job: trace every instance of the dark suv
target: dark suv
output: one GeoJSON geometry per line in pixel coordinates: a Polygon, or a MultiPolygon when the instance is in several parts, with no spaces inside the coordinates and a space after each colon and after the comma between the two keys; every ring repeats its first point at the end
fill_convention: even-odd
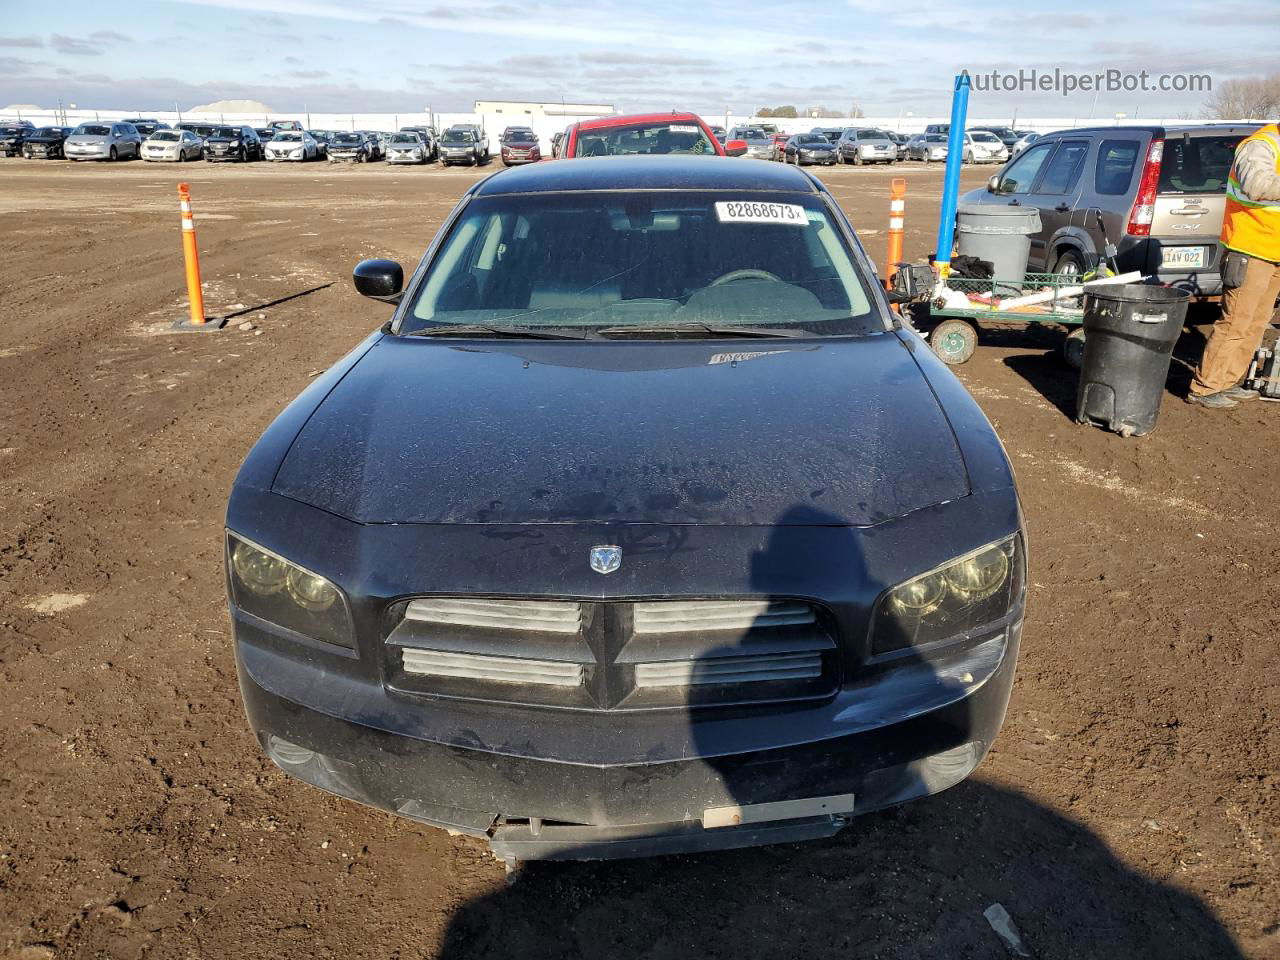
{"type": "Polygon", "coordinates": [[[1249,123],[1171,126],[1098,127],[1059,131],[1045,135],[1015,157],[981,189],[963,196],[962,203],[1023,205],[1037,207],[1043,228],[1033,237],[1028,266],[1031,270],[1069,274],[1084,273],[1096,267],[1108,238],[1118,246],[1117,266],[1120,272],[1135,271],[1184,287],[1200,298],[1221,294],[1218,238],[1222,224],[1225,189],[1236,144],[1257,127],[1249,123]]]}
{"type": "Polygon", "coordinates": [[[204,141],[204,156],[207,161],[234,160],[244,162],[264,159],[264,147],[256,131],[248,126],[218,126],[204,141]]]}

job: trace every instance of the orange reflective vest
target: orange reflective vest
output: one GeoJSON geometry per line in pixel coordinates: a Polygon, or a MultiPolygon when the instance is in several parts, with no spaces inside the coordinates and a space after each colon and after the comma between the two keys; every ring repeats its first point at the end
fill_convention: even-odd
{"type": "MultiPolygon", "coordinates": [[[[1254,257],[1273,262],[1280,262],[1280,203],[1253,200],[1244,193],[1238,178],[1237,164],[1233,162],[1227,186],[1221,243],[1229,249],[1254,257]]],[[[1262,128],[1243,140],[1237,148],[1237,156],[1244,145],[1254,141],[1267,142],[1275,156],[1276,172],[1280,176],[1280,126],[1272,124],[1262,128]]]]}

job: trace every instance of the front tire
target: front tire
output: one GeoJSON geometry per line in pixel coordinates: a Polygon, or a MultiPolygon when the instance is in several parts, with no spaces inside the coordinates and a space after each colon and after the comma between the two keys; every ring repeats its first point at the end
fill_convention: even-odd
{"type": "Polygon", "coordinates": [[[116,146],[111,146],[109,153],[109,160],[115,162],[118,158],[118,152],[116,146]]]}

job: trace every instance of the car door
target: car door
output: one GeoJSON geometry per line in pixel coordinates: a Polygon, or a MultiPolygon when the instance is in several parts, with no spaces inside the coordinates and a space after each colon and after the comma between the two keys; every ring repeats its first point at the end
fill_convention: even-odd
{"type": "MultiPolygon", "coordinates": [[[[1053,247],[1056,236],[1070,224],[1080,196],[1084,179],[1083,174],[1093,142],[1088,136],[1078,137],[1064,137],[1058,141],[1053,153],[1045,163],[1024,202],[1039,209],[1042,230],[1032,236],[1028,263],[1029,269],[1046,272],[1054,268],[1057,255],[1053,247]]],[[[1087,257],[1092,257],[1094,250],[1085,251],[1087,257]]]]}

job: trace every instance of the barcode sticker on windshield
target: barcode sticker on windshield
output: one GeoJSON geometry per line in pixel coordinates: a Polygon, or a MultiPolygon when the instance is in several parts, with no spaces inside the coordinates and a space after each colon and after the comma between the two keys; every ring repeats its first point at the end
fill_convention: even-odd
{"type": "Polygon", "coordinates": [[[753,201],[725,201],[715,203],[717,218],[721,222],[790,224],[804,227],[807,223],[805,208],[801,205],[793,204],[753,201]]]}
{"type": "Polygon", "coordinates": [[[700,132],[699,129],[696,125],[681,125],[671,124],[668,129],[672,132],[683,133],[696,133],[700,132]]]}

